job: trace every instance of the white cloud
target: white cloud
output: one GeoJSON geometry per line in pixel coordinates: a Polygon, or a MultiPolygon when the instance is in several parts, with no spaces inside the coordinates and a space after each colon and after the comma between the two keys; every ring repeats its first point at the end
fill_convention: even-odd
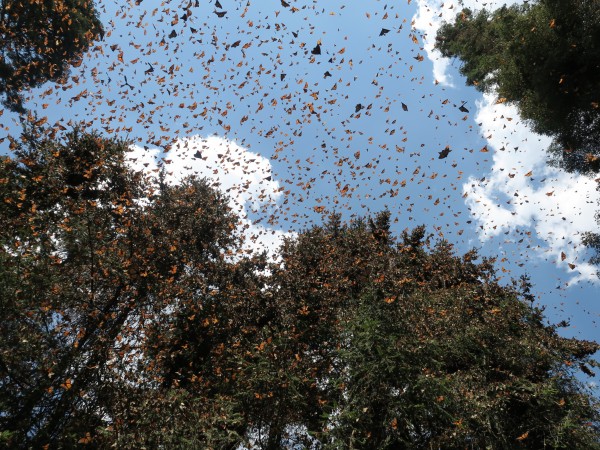
{"type": "Polygon", "coordinates": [[[481,123],[481,131],[487,139],[489,150],[494,152],[491,172],[482,181],[471,178],[463,186],[463,192],[467,195],[466,202],[481,227],[479,235],[482,239],[510,231],[529,229],[546,244],[537,248],[538,255],[574,274],[570,284],[583,280],[597,281],[596,268],[586,262],[586,248],[581,244],[582,234],[594,228],[596,211],[600,195],[596,188],[596,182],[590,178],[572,174],[547,166],[545,150],[550,142],[549,138],[537,135],[530,130],[525,123],[521,122],[515,107],[502,104],[495,104],[495,96],[486,95],[478,105],[477,122],[481,123]],[[576,265],[573,270],[568,264],[576,265]]]}
{"type": "Polygon", "coordinates": [[[268,159],[250,151],[234,142],[215,136],[206,137],[194,136],[176,141],[167,154],[161,155],[159,149],[147,149],[137,146],[132,146],[129,161],[131,168],[149,173],[157,171],[161,159],[166,171],[166,183],[178,184],[186,177],[192,175],[209,180],[213,185],[229,197],[229,205],[240,218],[240,222],[238,232],[245,238],[245,247],[249,250],[266,250],[272,257],[286,236],[292,236],[287,232],[267,227],[261,224],[254,223],[249,218],[249,213],[262,211],[266,216],[269,211],[274,212],[282,195],[282,190],[278,181],[273,179],[271,163],[268,159]]]}
{"type": "Polygon", "coordinates": [[[434,49],[436,32],[444,21],[451,22],[457,13],[454,3],[442,6],[443,2],[436,0],[421,0],[417,2],[417,12],[413,19],[413,27],[423,33],[424,48],[428,57],[433,63],[433,78],[442,85],[453,86],[451,78],[447,73],[451,60],[442,57],[440,52],[434,49]]]}
{"type": "MultiPolygon", "coordinates": [[[[587,263],[586,248],[581,244],[582,233],[594,229],[596,222],[594,217],[600,197],[594,181],[586,177],[568,174],[548,166],[545,150],[550,142],[549,138],[534,134],[520,119],[515,107],[495,103],[495,96],[486,95],[478,105],[476,121],[481,124],[481,133],[487,138],[489,151],[493,152],[493,165],[490,172],[483,181],[471,178],[463,186],[463,192],[467,195],[466,202],[478,223],[478,229],[482,240],[511,231],[529,229],[545,244],[537,248],[538,255],[551,261],[574,275],[570,284],[583,280],[598,282],[595,267],[587,263]],[[574,264],[576,269],[571,269],[570,264],[574,264]]],[[[515,0],[467,0],[450,2],[439,0],[417,0],[418,7],[413,26],[424,34],[424,47],[429,58],[433,63],[433,77],[442,84],[453,86],[452,79],[447,73],[451,61],[433,49],[437,31],[443,22],[452,22],[457,13],[464,7],[476,10],[484,8],[491,10],[504,6],[523,2],[515,0]]]]}

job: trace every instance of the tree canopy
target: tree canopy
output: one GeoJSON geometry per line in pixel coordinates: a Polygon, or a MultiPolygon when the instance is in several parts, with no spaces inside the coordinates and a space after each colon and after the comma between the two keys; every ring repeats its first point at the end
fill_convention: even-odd
{"type": "Polygon", "coordinates": [[[69,447],[86,444],[123,448],[237,448],[240,444],[270,450],[298,445],[308,448],[513,448],[598,448],[600,433],[596,400],[574,376],[580,370],[591,374],[597,343],[560,337],[555,326],[545,324],[542,311],[532,305],[527,280],[508,287],[498,283],[491,260],[480,259],[474,251],[458,257],[448,242],[432,242],[422,226],[396,237],[390,232],[390,212],[344,224],[337,215],[285,242],[276,261],[267,262],[262,255],[246,255],[235,232],[238,221],[223,196],[201,180],[189,178],[180,185],[168,185],[160,176],[150,179],[125,165],[126,143],[77,130],[54,140],[31,131],[12,157],[2,158],[0,178],[3,198],[0,229],[2,341],[0,352],[0,440],[9,447],[69,447]]]}
{"type": "Polygon", "coordinates": [[[48,81],[62,82],[69,71],[69,66],[80,64],[82,55],[92,43],[103,35],[103,30],[92,0],[44,0],[38,1],[16,0],[1,0],[0,5],[0,94],[6,95],[3,104],[12,111],[23,111],[21,90],[36,87],[48,81]]]}
{"type": "MultiPolygon", "coordinates": [[[[82,428],[92,433],[109,413],[104,411],[118,395],[117,383],[127,384],[142,345],[152,337],[150,323],[157,327],[162,322],[156,317],[169,311],[190,308],[188,295],[214,297],[213,291],[219,291],[224,252],[235,249],[234,220],[221,196],[200,180],[190,180],[177,187],[155,186],[125,166],[126,143],[76,131],[59,143],[33,134],[16,150],[15,157],[2,159],[2,229],[0,241],[2,246],[2,335],[1,368],[2,412],[0,422],[3,439],[13,445],[41,447],[42,443],[75,443],[86,434],[76,436],[82,428]]],[[[133,380],[138,387],[156,380],[139,371],[133,380]]],[[[197,315],[200,322],[212,316],[209,307],[197,315]]],[[[169,351],[170,358],[175,358],[175,351],[169,351]]]]}
{"type": "Polygon", "coordinates": [[[474,85],[478,90],[497,93],[499,102],[511,102],[517,106],[522,117],[530,122],[536,132],[552,136],[555,140],[551,149],[560,164],[568,170],[596,174],[600,169],[600,153],[597,146],[600,141],[600,12],[600,3],[596,0],[538,0],[517,5],[505,6],[490,12],[484,9],[477,12],[466,9],[458,14],[454,23],[446,24],[438,31],[436,46],[445,57],[457,57],[462,61],[460,72],[467,77],[467,85],[474,85]]]}

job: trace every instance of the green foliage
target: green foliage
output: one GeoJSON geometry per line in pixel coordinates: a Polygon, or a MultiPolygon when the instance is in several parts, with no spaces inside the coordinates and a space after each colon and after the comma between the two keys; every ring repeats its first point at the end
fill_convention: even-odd
{"type": "Polygon", "coordinates": [[[79,421],[98,423],[88,405],[87,387],[100,382],[102,367],[106,366],[110,349],[107,343],[115,339],[126,316],[119,308],[124,292],[135,288],[133,280],[126,280],[115,265],[114,256],[124,250],[119,239],[121,220],[132,210],[139,179],[123,170],[123,143],[102,141],[99,137],[75,132],[62,144],[32,136],[17,150],[15,159],[5,158],[1,167],[2,193],[0,242],[2,265],[2,335],[8,337],[2,344],[0,356],[3,383],[0,387],[3,401],[2,429],[11,433],[13,444],[55,438],[58,431],[66,428],[67,413],[78,403],[79,421]]]}
{"type": "Polygon", "coordinates": [[[59,141],[31,133],[22,143],[16,143],[15,157],[2,159],[0,176],[2,193],[0,243],[2,301],[0,309],[4,319],[0,325],[4,339],[0,347],[1,395],[0,428],[11,445],[40,447],[48,442],[69,446],[112,426],[118,428],[123,413],[114,402],[133,383],[141,388],[163,382],[180,369],[170,367],[180,351],[176,339],[163,361],[163,349],[152,347],[154,334],[166,323],[166,333],[175,336],[185,332],[185,324],[172,312],[196,311],[200,323],[213,320],[213,312],[200,302],[215,302],[208,290],[221,290],[228,279],[225,252],[235,254],[237,241],[233,236],[235,221],[222,197],[201,180],[190,179],[178,187],[163,186],[163,190],[125,166],[126,143],[76,131],[59,141]]]}
{"type": "Polygon", "coordinates": [[[335,380],[342,394],[332,410],[329,435],[332,448],[493,448],[542,448],[544,444],[552,448],[598,448],[597,430],[588,429],[589,417],[597,417],[594,407],[583,398],[571,374],[566,374],[562,358],[570,364],[579,351],[594,351],[593,343],[577,343],[557,337],[554,330],[542,326],[539,312],[519,301],[516,296],[493,286],[462,285],[443,291],[413,295],[403,301],[388,303],[381,297],[366,297],[346,327],[347,345],[340,349],[340,359],[346,363],[345,371],[335,380]]]}
{"type": "Polygon", "coordinates": [[[575,380],[576,369],[589,373],[597,343],[561,338],[530,303],[531,293],[525,279],[520,289],[498,285],[491,260],[479,260],[474,251],[458,258],[445,240],[433,245],[422,226],[397,238],[391,234],[389,211],[344,225],[338,216],[287,241],[280,250],[278,262],[267,263],[262,255],[246,256],[235,233],[237,221],[223,197],[203,181],[191,177],[176,187],[132,171],[125,163],[127,143],[77,131],[58,139],[31,131],[16,146],[15,157],[0,159],[0,305],[2,341],[0,345],[0,443],[10,448],[72,447],[85,444],[106,448],[192,448],[235,449],[242,445],[269,450],[283,448],[543,448],[599,448],[597,401],[575,380]]]}
{"type": "Polygon", "coordinates": [[[35,1],[13,0],[1,0],[0,5],[0,92],[6,96],[4,105],[14,111],[23,111],[21,90],[36,87],[48,81],[62,81],[68,73],[69,66],[80,64],[82,55],[94,41],[101,37],[103,33],[102,26],[97,17],[97,13],[91,0],[45,0],[35,1]]]}
{"type": "Polygon", "coordinates": [[[600,171],[600,153],[597,145],[600,140],[600,34],[600,5],[597,0],[541,0],[520,5],[504,6],[492,12],[482,10],[476,13],[466,9],[459,14],[453,24],[446,24],[438,31],[436,47],[447,57],[458,57],[462,63],[460,72],[467,77],[467,85],[475,85],[479,90],[497,93],[499,99],[516,104],[522,117],[530,122],[535,131],[555,137],[555,142],[551,150],[560,165],[569,170],[587,173],[600,171]]]}
{"type": "Polygon", "coordinates": [[[255,345],[246,354],[243,373],[239,378],[250,423],[262,430],[259,449],[281,448],[290,437],[289,424],[303,428],[325,448],[542,448],[598,448],[597,405],[573,375],[580,365],[595,363],[588,358],[599,348],[596,343],[560,338],[553,327],[544,326],[542,312],[530,305],[530,290],[526,283],[518,289],[498,285],[490,260],[476,263],[477,255],[473,251],[458,259],[446,241],[429,250],[423,227],[404,233],[400,244],[389,233],[389,213],[383,213],[374,218],[342,226],[336,217],[322,227],[315,227],[283,246],[281,263],[272,272],[273,297],[277,299],[255,345]]]}
{"type": "Polygon", "coordinates": [[[220,396],[208,399],[183,389],[176,389],[159,392],[153,389],[144,390],[133,387],[115,389],[115,386],[110,386],[111,408],[107,410],[111,417],[118,417],[118,421],[115,421],[106,428],[99,428],[94,436],[94,443],[102,447],[115,447],[121,449],[161,448],[204,449],[234,449],[245,440],[244,436],[236,433],[236,427],[244,431],[243,417],[236,412],[231,398],[220,396]]]}

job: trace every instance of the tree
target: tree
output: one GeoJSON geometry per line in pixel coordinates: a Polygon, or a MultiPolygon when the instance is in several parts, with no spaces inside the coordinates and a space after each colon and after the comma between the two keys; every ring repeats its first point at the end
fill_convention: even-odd
{"type": "Polygon", "coordinates": [[[555,327],[546,325],[541,311],[532,306],[529,287],[500,286],[490,260],[479,261],[475,251],[458,258],[446,241],[433,246],[423,227],[392,236],[389,211],[344,225],[338,215],[284,243],[275,262],[268,263],[263,255],[244,256],[236,230],[238,220],[228,207],[227,199],[202,180],[190,178],[175,186],[130,170],[125,161],[127,143],[76,130],[60,139],[30,129],[15,147],[14,156],[0,160],[0,307],[2,340],[0,344],[0,443],[11,448],[73,447],[79,444],[123,448],[213,448],[233,450],[244,444],[267,450],[282,448],[542,448],[599,448],[600,432],[596,400],[575,380],[576,369],[591,374],[597,343],[559,337],[555,327]]]}
{"type": "MultiPolygon", "coordinates": [[[[225,256],[236,256],[235,216],[230,213],[225,199],[201,180],[189,179],[180,186],[157,185],[129,168],[125,162],[127,143],[77,131],[58,141],[32,131],[16,146],[14,158],[4,157],[0,166],[0,188],[2,192],[0,237],[1,331],[5,337],[0,348],[0,438],[10,447],[74,446],[79,442],[123,442],[123,446],[139,447],[135,442],[152,442],[152,434],[144,441],[146,412],[136,409],[152,395],[151,407],[173,405],[174,398],[183,398],[187,392],[171,392],[168,388],[176,384],[183,368],[175,366],[182,350],[174,336],[187,331],[187,326],[208,321],[208,330],[219,329],[214,323],[216,299],[211,291],[222,291],[234,265],[225,256]],[[172,347],[165,349],[155,343],[160,331],[172,347]]],[[[219,347],[219,333],[215,333],[214,347],[219,347]]],[[[213,410],[223,409],[224,401],[215,405],[213,410]]]]}
{"type": "MultiPolygon", "coordinates": [[[[386,246],[379,244],[362,220],[350,225],[342,225],[338,215],[334,215],[324,227],[315,227],[286,242],[280,250],[281,263],[272,265],[265,307],[257,310],[258,316],[255,322],[258,327],[255,341],[249,345],[238,366],[244,368],[239,381],[248,420],[257,431],[257,444],[264,449],[277,449],[292,441],[310,448],[311,438],[320,439],[332,390],[326,387],[338,363],[335,353],[340,334],[339,324],[343,315],[352,313],[351,303],[367,285],[369,280],[386,262],[386,246]]],[[[387,212],[380,217],[389,217],[387,212]]]]}
{"type": "Polygon", "coordinates": [[[78,66],[81,62],[82,54],[87,51],[92,42],[103,36],[103,30],[92,0],[43,0],[39,1],[1,0],[0,8],[0,93],[5,95],[4,105],[12,111],[23,112],[22,89],[38,87],[48,81],[62,81],[68,74],[69,66],[78,66]]]}
{"type": "Polygon", "coordinates": [[[345,448],[543,448],[600,448],[597,402],[574,377],[579,368],[587,373],[597,363],[589,358],[599,349],[597,343],[559,337],[556,327],[545,325],[542,311],[531,305],[530,285],[500,286],[490,260],[479,261],[475,251],[458,258],[449,243],[442,241],[430,249],[423,226],[403,234],[400,244],[391,234],[388,211],[371,218],[343,225],[335,215],[325,226],[313,228],[286,243],[281,251],[281,262],[272,268],[270,296],[274,299],[269,308],[260,308],[256,324],[262,325],[254,341],[241,356],[238,396],[243,397],[245,420],[254,427],[258,449],[300,447],[345,448]]]}
{"type": "MultiPolygon", "coordinates": [[[[596,407],[574,377],[572,366],[577,366],[580,357],[591,354],[599,348],[595,343],[559,338],[554,328],[543,325],[541,312],[519,299],[517,292],[498,286],[485,266],[472,266],[472,274],[487,279],[483,282],[467,279],[442,287],[427,286],[397,295],[398,291],[373,293],[362,298],[354,315],[347,320],[344,329],[346,345],[340,347],[339,356],[345,367],[334,380],[341,393],[330,414],[327,448],[386,449],[413,448],[492,448],[503,449],[526,448],[599,448],[596,407]]],[[[437,265],[440,276],[451,275],[450,266],[470,265],[470,254],[462,261],[448,259],[448,247],[443,243],[432,253],[428,263],[437,265]]],[[[405,280],[403,287],[409,287],[414,281],[405,280]]]]}
{"type": "Polygon", "coordinates": [[[236,355],[247,350],[246,342],[253,333],[253,320],[260,311],[259,299],[261,290],[265,288],[262,270],[265,265],[263,256],[245,258],[238,252],[240,243],[234,234],[236,219],[229,211],[224,199],[205,184],[192,179],[179,186],[163,186],[154,206],[152,223],[156,234],[164,241],[155,247],[169,248],[171,281],[160,285],[144,325],[144,337],[139,346],[141,351],[136,366],[130,369],[130,379],[135,381],[135,388],[117,383],[122,392],[116,402],[111,402],[111,415],[115,420],[107,436],[108,443],[117,438],[119,448],[159,447],[214,448],[236,448],[245,438],[250,425],[237,392],[240,369],[237,365],[236,355]]]}
{"type": "Polygon", "coordinates": [[[122,250],[119,239],[121,220],[126,220],[139,191],[140,180],[125,170],[122,143],[103,141],[96,136],[73,133],[63,145],[31,134],[16,151],[16,158],[5,158],[2,167],[2,229],[0,239],[2,246],[3,313],[2,334],[10,338],[2,344],[2,397],[5,401],[0,422],[5,438],[13,445],[41,444],[62,438],[75,413],[79,422],[92,427],[98,425],[93,408],[93,393],[87,389],[101,381],[103,369],[108,363],[110,346],[106,344],[115,339],[128,314],[119,309],[134,286],[113,259],[122,250]]]}
{"type": "Polygon", "coordinates": [[[516,104],[522,117],[530,123],[535,131],[554,137],[554,143],[550,149],[558,163],[570,171],[585,173],[597,173],[600,169],[600,153],[598,145],[600,140],[600,49],[597,44],[600,39],[600,8],[597,0],[539,0],[519,5],[504,6],[491,12],[484,9],[476,13],[466,8],[458,15],[454,23],[442,26],[438,32],[436,46],[445,57],[458,57],[462,63],[459,71],[466,76],[468,85],[473,85],[480,91],[497,93],[499,100],[516,104]]]}
{"type": "Polygon", "coordinates": [[[263,423],[267,424],[263,448],[281,447],[287,430],[281,424],[292,424],[316,438],[323,448],[518,448],[567,447],[574,448],[599,448],[599,438],[597,401],[576,381],[575,370],[597,364],[589,357],[599,348],[596,343],[559,337],[555,327],[544,325],[542,311],[532,306],[530,288],[525,279],[521,286],[501,286],[494,273],[492,260],[479,260],[474,250],[458,258],[449,243],[442,241],[432,247],[423,227],[402,234],[400,242],[390,233],[390,213],[384,212],[374,217],[343,226],[335,216],[324,226],[311,229],[283,247],[280,272],[274,271],[273,278],[282,318],[275,334],[286,339],[266,341],[262,358],[280,369],[263,372],[280,375],[264,381],[263,423]],[[298,380],[292,390],[290,380],[298,380]]]}

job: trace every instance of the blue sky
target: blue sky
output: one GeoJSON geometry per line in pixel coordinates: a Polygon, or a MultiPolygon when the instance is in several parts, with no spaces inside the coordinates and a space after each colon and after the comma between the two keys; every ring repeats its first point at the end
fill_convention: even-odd
{"type": "MultiPolygon", "coordinates": [[[[290,1],[287,8],[278,0],[220,1],[221,9],[212,2],[160,2],[98,2],[107,33],[64,85],[47,84],[29,94],[28,108],[52,124],[87,123],[90,128],[132,139],[131,165],[151,171],[162,158],[173,183],[189,172],[209,177],[231,196],[231,204],[243,217],[249,245],[275,248],[282,237],[321,222],[323,215],[336,211],[346,219],[390,209],[396,232],[425,223],[429,231],[454,243],[459,253],[476,246],[482,255],[498,257],[498,272],[506,280],[528,272],[551,321],[570,320],[571,326],[561,331],[567,335],[599,340],[598,281],[586,261],[588,254],[580,244],[581,232],[595,229],[594,212],[599,207],[595,181],[569,175],[544,166],[545,138],[533,135],[520,120],[514,109],[465,87],[457,70],[460,62],[441,59],[432,49],[435,31],[443,19],[449,20],[460,8],[456,2],[424,1],[290,1]],[[449,146],[448,157],[439,160],[439,152],[449,146]]],[[[17,115],[3,111],[4,134],[19,134],[17,115]]]]}

